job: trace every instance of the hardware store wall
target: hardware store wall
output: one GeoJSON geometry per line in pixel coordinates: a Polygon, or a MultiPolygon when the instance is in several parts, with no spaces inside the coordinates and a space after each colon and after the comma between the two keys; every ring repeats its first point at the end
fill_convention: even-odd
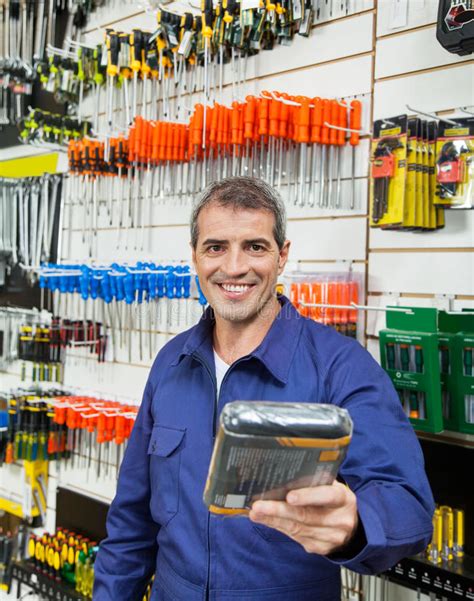
{"type": "MultiPolygon", "coordinates": [[[[279,47],[270,52],[262,52],[248,61],[248,81],[240,96],[268,89],[310,96],[360,98],[363,102],[363,130],[368,133],[373,118],[389,117],[406,112],[406,104],[426,112],[448,113],[455,108],[474,104],[474,60],[451,55],[442,49],[435,38],[437,1],[433,0],[409,0],[406,15],[401,15],[398,28],[393,29],[392,1],[353,0],[349,6],[356,14],[340,17],[336,12],[332,21],[316,24],[309,39],[298,38],[288,47],[279,47]]],[[[357,150],[357,210],[330,211],[289,206],[288,236],[293,242],[289,269],[339,271],[351,268],[365,276],[368,303],[382,306],[392,303],[447,307],[474,306],[474,212],[452,211],[446,213],[446,227],[441,231],[419,234],[369,230],[367,220],[367,199],[369,160],[369,137],[364,135],[357,150]]],[[[166,259],[189,260],[188,225],[190,202],[167,202],[153,204],[151,220],[145,229],[146,249],[135,252],[133,235],[127,250],[116,250],[118,230],[110,227],[103,211],[99,223],[97,260],[132,260],[150,257],[160,262],[166,259]]],[[[65,383],[72,386],[82,383],[101,394],[139,400],[152,361],[145,336],[143,357],[140,361],[137,330],[132,332],[132,356],[130,362],[127,348],[117,348],[117,362],[99,365],[92,359],[71,355],[66,366],[65,383]]],[[[115,480],[113,471],[99,482],[94,472],[76,468],[72,470],[60,467],[58,472],[53,466],[50,484],[50,509],[48,521],[54,525],[54,489],[57,482],[108,501],[113,497],[115,480]]],[[[97,25],[129,31],[135,26],[154,30],[154,16],[135,9],[133,14],[115,11],[113,16],[104,11],[96,17],[97,25]]],[[[80,229],[81,207],[74,205],[71,213],[72,232],[65,232],[64,259],[87,260],[87,252],[80,229]]],[[[377,332],[384,324],[384,313],[369,313],[362,321],[361,342],[378,358],[377,332]]],[[[152,355],[169,339],[165,328],[152,337],[152,355]]],[[[349,194],[350,152],[347,148],[344,163],[345,189],[349,194]]],[[[0,493],[5,490],[7,480],[4,467],[0,472],[0,493]]],[[[19,366],[13,366],[8,381],[13,383],[19,374],[19,366]]],[[[93,30],[87,35],[90,41],[101,38],[101,31],[93,30]]],[[[399,598],[408,599],[408,592],[402,591],[399,598]]],[[[226,85],[227,98],[232,86],[226,85]]],[[[183,323],[174,330],[186,327],[183,323]]]]}

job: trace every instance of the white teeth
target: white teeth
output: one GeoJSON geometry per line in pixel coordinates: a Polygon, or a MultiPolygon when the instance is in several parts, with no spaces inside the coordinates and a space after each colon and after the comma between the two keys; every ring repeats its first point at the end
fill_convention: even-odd
{"type": "Polygon", "coordinates": [[[247,290],[251,286],[245,285],[232,285],[222,284],[223,289],[229,292],[236,293],[241,293],[247,290]]]}

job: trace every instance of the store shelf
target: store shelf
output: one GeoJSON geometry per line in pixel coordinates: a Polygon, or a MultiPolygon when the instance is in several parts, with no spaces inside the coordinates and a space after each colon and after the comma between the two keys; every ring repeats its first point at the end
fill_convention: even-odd
{"type": "Polygon", "coordinates": [[[386,573],[389,580],[406,587],[426,593],[434,593],[447,599],[468,600],[474,600],[474,557],[465,557],[460,561],[446,562],[436,565],[432,564],[423,556],[409,557],[402,560],[386,573]]]}
{"type": "Polygon", "coordinates": [[[47,576],[38,572],[30,562],[26,561],[20,562],[13,562],[11,570],[11,589],[15,590],[18,583],[26,585],[40,595],[42,599],[47,599],[53,601],[85,601],[86,597],[74,590],[74,588],[63,582],[59,583],[47,576]]]}
{"type": "Polygon", "coordinates": [[[416,434],[422,440],[441,443],[458,446],[465,448],[474,449],[474,435],[448,431],[443,431],[439,433],[431,433],[419,431],[417,429],[416,434]]]}

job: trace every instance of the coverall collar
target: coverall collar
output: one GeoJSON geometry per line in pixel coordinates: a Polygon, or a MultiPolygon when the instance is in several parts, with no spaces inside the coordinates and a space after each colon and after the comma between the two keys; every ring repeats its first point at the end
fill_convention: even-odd
{"type": "MultiPolygon", "coordinates": [[[[301,332],[303,318],[291,303],[287,297],[279,294],[278,299],[281,306],[280,311],[274,320],[267,334],[259,346],[246,357],[258,359],[274,377],[284,384],[288,383],[288,375],[294,354],[301,332]]],[[[176,364],[185,356],[197,355],[209,365],[213,365],[212,333],[215,322],[212,308],[208,307],[199,322],[193,329],[180,354],[175,362],[176,364]]]]}

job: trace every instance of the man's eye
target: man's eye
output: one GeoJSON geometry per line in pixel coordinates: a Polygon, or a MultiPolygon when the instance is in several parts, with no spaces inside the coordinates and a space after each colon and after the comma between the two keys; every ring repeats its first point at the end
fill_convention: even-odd
{"type": "Polygon", "coordinates": [[[263,246],[259,244],[251,244],[250,249],[254,252],[259,252],[263,250],[263,246]]]}
{"type": "Polygon", "coordinates": [[[222,247],[219,245],[213,245],[208,247],[208,252],[215,253],[219,252],[220,251],[222,247]]]}

